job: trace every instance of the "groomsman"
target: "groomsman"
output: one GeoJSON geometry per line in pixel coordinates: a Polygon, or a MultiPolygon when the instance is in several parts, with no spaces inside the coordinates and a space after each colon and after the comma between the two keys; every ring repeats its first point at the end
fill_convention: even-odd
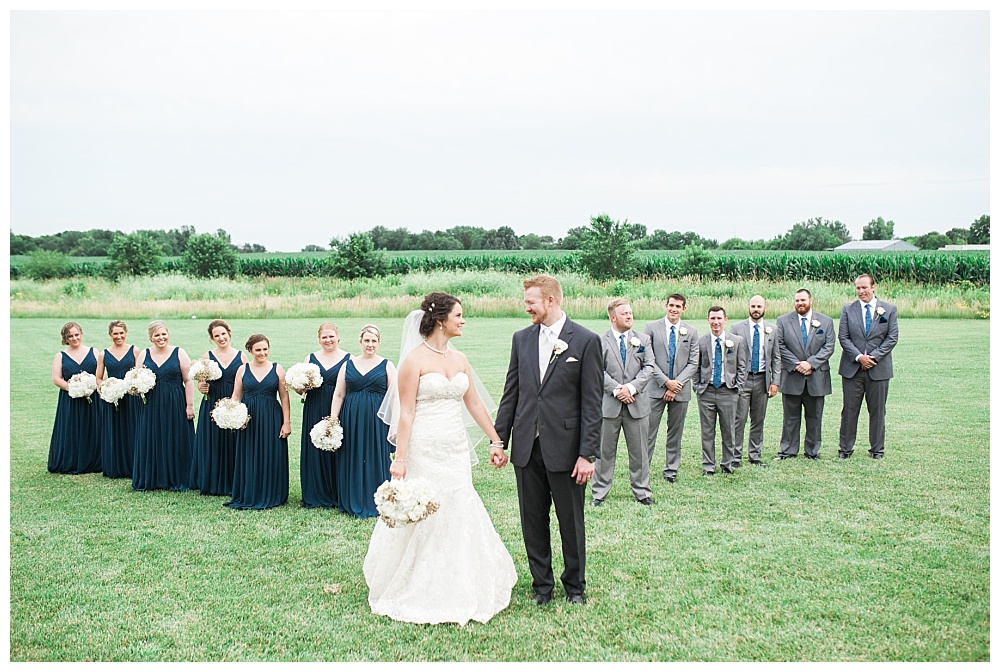
{"type": "Polygon", "coordinates": [[[839,459],[848,459],[853,453],[862,398],[866,401],[869,417],[869,451],[872,459],[882,459],[885,446],[885,410],[889,384],[889,379],[893,377],[892,351],[898,341],[897,309],[894,305],[876,299],[874,278],[868,274],[861,274],[854,283],[858,300],[843,307],[840,319],[839,338],[842,354],[839,370],[843,387],[843,405],[840,428],[839,459]]]}
{"type": "Polygon", "coordinates": [[[654,358],[653,380],[646,387],[650,403],[647,445],[649,462],[652,467],[659,427],[663,413],[667,409],[666,461],[663,477],[668,482],[675,483],[680,463],[680,449],[684,425],[691,394],[690,382],[697,373],[698,367],[697,330],[679,319],[686,308],[686,298],[680,294],[671,294],[666,301],[666,314],[663,319],[647,323],[644,332],[650,337],[654,358]]]}
{"type": "Polygon", "coordinates": [[[736,429],[736,453],[733,468],[741,466],[747,419],[751,420],[747,452],[751,464],[763,467],[768,465],[761,460],[764,423],[769,399],[777,395],[781,368],[780,354],[776,346],[776,326],[764,320],[766,308],[764,297],[756,295],[749,300],[749,318],[732,326],[732,333],[743,337],[749,345],[750,355],[747,383],[741,389],[737,406],[736,429]]]}
{"type": "Polygon", "coordinates": [[[777,318],[777,342],[781,360],[781,374],[779,388],[782,393],[783,419],[782,433],[776,461],[796,457],[799,449],[801,419],[804,411],[806,428],[805,435],[805,454],[808,459],[818,460],[821,443],[822,419],[825,396],[832,393],[829,360],[835,349],[835,336],[832,318],[812,310],[812,294],[806,289],[799,289],[794,296],[794,311],[777,318]]]}
{"type": "Polygon", "coordinates": [[[648,419],[650,404],[645,389],[653,374],[653,355],[649,336],[632,331],[633,316],[630,304],[623,298],[616,298],[609,303],[608,310],[611,327],[602,337],[601,342],[604,360],[604,392],[602,406],[601,454],[595,465],[595,472],[592,484],[593,506],[600,506],[611,489],[616,459],[619,435],[624,431],[628,455],[630,485],[636,500],[642,505],[651,506],[654,502],[651,496],[649,458],[647,454],[648,419]]]}
{"type": "Polygon", "coordinates": [[[701,430],[703,475],[708,476],[715,474],[716,464],[715,446],[716,422],[719,426],[723,454],[721,468],[723,472],[731,474],[735,460],[735,427],[737,404],[741,388],[746,384],[748,361],[751,354],[744,338],[724,331],[727,320],[725,309],[720,306],[712,306],[707,313],[710,333],[703,336],[698,341],[700,365],[695,383],[701,430]]]}

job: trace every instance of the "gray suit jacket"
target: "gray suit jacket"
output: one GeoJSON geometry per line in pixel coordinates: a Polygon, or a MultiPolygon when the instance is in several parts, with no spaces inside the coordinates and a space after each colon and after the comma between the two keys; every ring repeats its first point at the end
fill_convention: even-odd
{"type": "Polygon", "coordinates": [[[620,351],[620,345],[617,332],[612,328],[602,335],[601,340],[604,362],[604,394],[602,404],[603,417],[614,418],[620,414],[623,406],[627,407],[630,417],[639,418],[647,416],[650,411],[650,402],[645,390],[647,384],[653,375],[654,359],[649,337],[630,329],[626,335],[626,361],[623,367],[620,351]],[[614,396],[613,391],[616,386],[630,383],[636,389],[634,403],[624,404],[614,396]],[[629,342],[632,338],[638,338],[640,346],[633,346],[629,342]]]}
{"type": "MultiPolygon", "coordinates": [[[[763,324],[763,330],[759,333],[763,343],[765,359],[762,363],[764,365],[766,385],[780,385],[781,371],[781,361],[779,352],[776,346],[777,331],[775,325],[765,320],[763,324]],[[772,333],[766,333],[769,328],[772,333]]],[[[748,348],[752,349],[753,336],[754,332],[753,325],[749,318],[735,324],[732,328],[732,333],[741,336],[746,340],[748,348]]],[[[753,354],[751,350],[748,360],[748,373],[753,354]]]]}
{"type": "MultiPolygon", "coordinates": [[[[677,335],[674,369],[674,379],[683,384],[683,388],[675,397],[676,401],[690,401],[691,395],[690,381],[697,375],[698,365],[697,330],[682,320],[677,325],[686,330],[686,335],[677,335]]],[[[665,325],[665,320],[662,318],[646,324],[644,332],[650,337],[654,358],[653,380],[645,387],[650,399],[662,399],[666,391],[665,386],[668,379],[669,365],[668,347],[669,343],[669,333],[665,325]]]]}
{"type": "Polygon", "coordinates": [[[808,326],[807,344],[804,349],[801,336],[800,316],[793,311],[777,318],[777,344],[781,359],[781,376],[779,388],[782,393],[798,395],[806,393],[812,396],[824,396],[832,393],[832,387],[829,360],[834,351],[836,338],[832,318],[814,311],[811,319],[819,322],[819,327],[808,326]],[[809,361],[814,371],[806,377],[795,370],[798,361],[809,361]]]}
{"type": "Polygon", "coordinates": [[[839,340],[842,350],[842,356],[838,372],[842,377],[851,378],[860,370],[860,365],[855,359],[861,354],[868,354],[876,360],[876,365],[867,371],[873,381],[893,378],[892,358],[891,353],[898,340],[897,310],[895,306],[876,299],[876,313],[872,315],[872,324],[869,333],[865,335],[864,324],[864,309],[859,300],[844,306],[840,319],[839,340]],[[884,313],[879,316],[878,309],[884,309],[884,313]]]}
{"type": "MultiPolygon", "coordinates": [[[[733,341],[733,346],[728,348],[723,345],[724,373],[722,380],[723,386],[739,392],[746,383],[749,361],[749,348],[744,339],[735,334],[724,332],[722,336],[723,343],[728,340],[733,341]]],[[[713,365],[715,353],[715,337],[709,332],[700,337],[698,344],[700,363],[699,372],[694,385],[696,393],[701,396],[713,382],[713,365]]]]}

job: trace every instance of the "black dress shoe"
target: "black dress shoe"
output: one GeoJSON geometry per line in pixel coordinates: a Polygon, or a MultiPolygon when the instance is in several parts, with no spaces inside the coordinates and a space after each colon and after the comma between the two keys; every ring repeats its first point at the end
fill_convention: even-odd
{"type": "Polygon", "coordinates": [[[818,455],[814,455],[816,456],[806,454],[805,456],[807,459],[814,460],[818,460],[820,459],[818,455]]]}
{"type": "Polygon", "coordinates": [[[759,461],[751,461],[752,466],[765,468],[769,466],[765,462],[759,461]]]}
{"type": "Polygon", "coordinates": [[[742,467],[742,464],[738,462],[734,463],[733,463],[731,467],[733,470],[738,469],[742,467]]]}
{"type": "Polygon", "coordinates": [[[664,480],[669,483],[674,483],[676,480],[676,476],[668,476],[664,475],[664,480]]]}
{"type": "Polygon", "coordinates": [[[552,599],[551,593],[544,594],[536,593],[533,598],[533,604],[540,606],[550,603],[552,599]]]}
{"type": "Polygon", "coordinates": [[[883,454],[879,453],[880,454],[872,454],[872,459],[881,459],[883,458],[883,454]]]}
{"type": "Polygon", "coordinates": [[[722,472],[726,474],[732,474],[733,470],[729,467],[723,465],[723,466],[720,467],[722,472]]]}
{"type": "Polygon", "coordinates": [[[647,497],[642,499],[636,500],[642,505],[647,506],[651,506],[654,504],[654,500],[650,497],[647,497]]]}
{"type": "Polygon", "coordinates": [[[591,503],[593,507],[598,507],[602,505],[604,501],[604,499],[600,498],[594,498],[591,503]]]}
{"type": "Polygon", "coordinates": [[[850,454],[840,453],[837,457],[841,460],[847,460],[851,457],[850,454]]]}
{"type": "Polygon", "coordinates": [[[703,471],[703,476],[710,476],[714,475],[715,472],[709,471],[703,471]]]}
{"type": "Polygon", "coordinates": [[[798,455],[789,455],[779,454],[772,460],[774,461],[778,461],[795,458],[798,455]]]}
{"type": "Polygon", "coordinates": [[[572,594],[566,594],[566,601],[571,604],[577,604],[582,605],[586,603],[586,599],[584,595],[577,593],[572,594]]]}

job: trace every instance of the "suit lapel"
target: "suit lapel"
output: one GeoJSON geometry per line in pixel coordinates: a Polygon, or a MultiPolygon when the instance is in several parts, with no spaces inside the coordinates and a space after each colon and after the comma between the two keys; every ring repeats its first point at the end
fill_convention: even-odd
{"type": "MultiPolygon", "coordinates": [[[[565,341],[568,347],[571,342],[573,332],[572,323],[567,316],[560,334],[555,339],[565,341]]],[[[551,377],[554,368],[558,365],[560,361],[566,353],[563,354],[551,360],[546,369],[545,376],[540,380],[539,391],[551,377]]],[[[540,329],[540,326],[536,331],[535,345],[536,355],[536,362],[538,361],[537,338],[537,333],[540,329]]],[[[537,375],[538,369],[538,365],[535,368],[537,375]]]]}
{"type": "Polygon", "coordinates": [[[528,340],[527,347],[527,351],[533,363],[532,367],[534,380],[536,384],[536,388],[540,388],[541,384],[539,365],[539,347],[538,342],[540,333],[540,329],[539,325],[533,325],[527,334],[528,340]]]}

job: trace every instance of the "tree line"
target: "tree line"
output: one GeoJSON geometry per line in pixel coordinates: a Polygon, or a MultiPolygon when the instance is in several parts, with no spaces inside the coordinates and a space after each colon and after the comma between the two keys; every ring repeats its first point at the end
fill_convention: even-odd
{"type": "MultiPolygon", "coordinates": [[[[116,236],[127,235],[118,230],[93,229],[85,231],[75,231],[71,230],[35,237],[16,234],[10,230],[10,255],[23,255],[36,251],[57,252],[68,256],[89,257],[109,257],[116,236]]],[[[194,226],[183,226],[169,230],[153,229],[145,229],[137,231],[157,245],[160,254],[167,256],[180,256],[185,253],[189,240],[197,234],[194,226]]],[[[225,241],[237,253],[266,252],[266,247],[256,243],[245,243],[239,246],[232,243],[231,236],[222,228],[216,230],[215,236],[225,241]]]]}

